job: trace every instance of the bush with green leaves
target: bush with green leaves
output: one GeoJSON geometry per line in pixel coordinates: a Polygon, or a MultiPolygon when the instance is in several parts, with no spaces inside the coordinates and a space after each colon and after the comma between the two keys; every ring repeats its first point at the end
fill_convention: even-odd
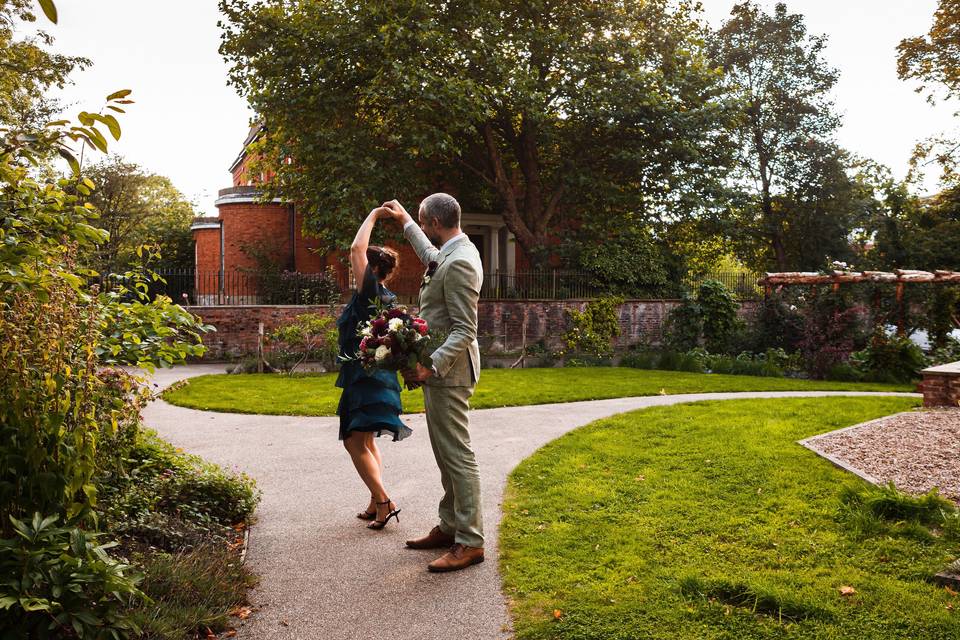
{"type": "Polygon", "coordinates": [[[685,295],[680,305],[672,310],[668,316],[665,326],[665,342],[672,350],[687,351],[702,345],[709,351],[715,353],[728,353],[732,347],[734,340],[742,326],[737,314],[739,306],[735,296],[723,283],[713,280],[706,280],[700,284],[695,298],[689,295],[685,295]]]}
{"type": "Polygon", "coordinates": [[[920,378],[919,372],[927,366],[927,359],[921,348],[908,338],[894,335],[887,335],[883,329],[878,329],[874,334],[869,344],[866,348],[851,355],[849,363],[863,373],[863,380],[879,382],[906,383],[920,378]]]}
{"type": "Polygon", "coordinates": [[[286,370],[291,374],[308,359],[320,360],[328,370],[335,369],[339,352],[338,331],[334,317],[320,313],[305,313],[298,316],[274,330],[269,336],[273,350],[284,356],[290,363],[286,370]]]}
{"type": "Polygon", "coordinates": [[[11,517],[14,537],[0,540],[0,625],[6,638],[41,638],[121,639],[140,632],[123,612],[131,600],[144,597],[137,587],[140,578],[131,567],[112,559],[106,552],[114,543],[97,544],[98,536],[75,527],[56,526],[60,519],[57,515],[42,517],[38,512],[28,523],[11,517]]]}
{"type": "Polygon", "coordinates": [[[739,306],[735,296],[723,283],[715,280],[704,280],[698,289],[697,300],[700,309],[701,319],[701,329],[705,348],[709,351],[716,353],[726,353],[730,348],[732,340],[738,330],[740,323],[737,314],[739,306]]]}
{"type": "Polygon", "coordinates": [[[928,331],[932,350],[942,349],[948,346],[951,332],[960,328],[960,287],[943,285],[936,285],[930,293],[921,325],[928,331]]]}
{"type": "Polygon", "coordinates": [[[107,473],[98,479],[101,496],[98,508],[100,519],[109,530],[120,536],[126,546],[148,544],[170,552],[192,548],[210,538],[230,539],[232,525],[243,522],[251,516],[259,499],[259,493],[252,479],[243,474],[232,474],[198,457],[181,452],[148,431],[142,431],[136,444],[128,455],[126,468],[121,471],[107,473]]]}
{"type": "Polygon", "coordinates": [[[852,353],[866,345],[865,321],[866,309],[855,298],[849,290],[834,291],[825,287],[820,287],[807,299],[804,315],[803,331],[799,346],[804,358],[806,371],[812,378],[821,379],[828,378],[838,365],[846,364],[852,353]]]}
{"type": "Polygon", "coordinates": [[[960,340],[950,336],[943,347],[933,350],[927,355],[931,366],[935,366],[943,364],[951,363],[960,361],[960,340]]]}
{"type": "Polygon", "coordinates": [[[583,310],[571,310],[567,312],[571,328],[562,336],[567,349],[574,355],[588,355],[603,359],[613,354],[613,340],[620,332],[618,307],[625,301],[621,296],[605,296],[588,302],[583,310]]]}
{"type": "Polygon", "coordinates": [[[798,349],[803,327],[803,317],[797,303],[801,300],[787,292],[773,292],[760,300],[745,332],[749,350],[757,352],[772,348],[792,352],[798,349]]]}
{"type": "Polygon", "coordinates": [[[664,334],[664,344],[670,349],[676,351],[687,351],[699,347],[702,330],[702,321],[701,310],[694,296],[685,293],[679,306],[671,310],[666,319],[663,330],[664,334]]]}

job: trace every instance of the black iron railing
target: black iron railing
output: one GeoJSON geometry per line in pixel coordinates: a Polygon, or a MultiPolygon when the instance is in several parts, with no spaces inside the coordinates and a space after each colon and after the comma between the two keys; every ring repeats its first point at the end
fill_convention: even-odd
{"type": "MultiPolygon", "coordinates": [[[[165,294],[180,304],[195,306],[258,305],[313,305],[334,304],[345,301],[350,296],[352,283],[346,275],[330,271],[323,273],[276,272],[262,273],[248,270],[218,271],[199,271],[191,269],[157,271],[164,281],[151,283],[151,294],[165,294]]],[[[605,293],[604,288],[597,286],[592,274],[556,269],[485,274],[480,298],[493,299],[568,300],[595,298],[605,293]]],[[[738,272],[719,272],[696,278],[684,279],[681,288],[694,292],[701,282],[708,279],[719,280],[742,300],[753,300],[762,296],[762,288],[757,285],[758,275],[738,272]]],[[[421,273],[399,275],[390,281],[389,286],[404,304],[416,303],[422,281],[421,273]]],[[[629,297],[642,298],[677,297],[676,293],[669,295],[654,291],[637,291],[629,297]]]]}

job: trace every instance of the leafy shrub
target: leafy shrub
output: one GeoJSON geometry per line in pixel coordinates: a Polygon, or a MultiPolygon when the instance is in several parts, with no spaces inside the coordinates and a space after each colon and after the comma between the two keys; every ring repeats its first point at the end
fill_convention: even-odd
{"type": "Polygon", "coordinates": [[[697,301],[700,308],[703,342],[707,350],[716,353],[726,353],[730,347],[731,340],[739,327],[739,321],[737,316],[738,304],[734,295],[729,289],[719,281],[711,280],[705,280],[699,286],[697,301]]]}
{"type": "Polygon", "coordinates": [[[170,551],[193,547],[208,536],[230,539],[230,525],[243,521],[252,514],[260,497],[252,480],[243,474],[232,475],[198,457],[182,453],[149,432],[145,432],[129,455],[126,473],[112,473],[100,478],[102,496],[99,508],[103,522],[120,536],[148,544],[170,551]]]}
{"type": "Polygon", "coordinates": [[[675,351],[688,351],[699,346],[702,329],[702,323],[701,310],[695,298],[686,293],[682,299],[681,304],[670,311],[664,324],[664,342],[666,346],[675,351]]]}
{"type": "Polygon", "coordinates": [[[297,367],[310,358],[321,360],[328,369],[335,369],[339,352],[338,333],[335,319],[328,315],[316,313],[300,314],[291,321],[279,327],[270,334],[270,339],[280,357],[291,364],[283,370],[293,373],[297,367]]]}
{"type": "Polygon", "coordinates": [[[798,358],[787,354],[781,350],[769,350],[763,354],[742,353],[735,357],[724,354],[712,354],[701,347],[684,353],[667,349],[662,351],[642,350],[632,351],[623,356],[619,365],[634,368],[685,371],[699,373],[712,373],[775,377],[782,377],[787,369],[795,370],[798,358]]]}
{"type": "Polygon", "coordinates": [[[684,296],[680,305],[671,311],[665,324],[665,344],[672,349],[679,351],[689,351],[701,345],[713,353],[727,353],[742,325],[737,316],[738,304],[734,295],[720,281],[706,280],[700,284],[695,300],[690,294],[684,296]]]}
{"type": "Polygon", "coordinates": [[[623,302],[623,297],[607,296],[589,301],[583,311],[573,310],[568,311],[571,328],[562,336],[568,348],[575,353],[592,355],[598,358],[609,357],[613,352],[613,340],[620,332],[618,308],[623,302]]]}
{"type": "Polygon", "coordinates": [[[125,638],[140,631],[124,615],[123,608],[131,599],[143,596],[137,587],[138,577],[133,574],[129,566],[112,560],[105,551],[111,544],[95,545],[96,536],[77,528],[56,527],[59,517],[54,515],[44,518],[37,513],[29,523],[11,517],[15,538],[0,540],[0,574],[5,578],[0,584],[0,626],[8,637],[33,638],[74,637],[85,638],[125,638]]]}
{"type": "Polygon", "coordinates": [[[960,341],[950,336],[943,347],[934,350],[930,352],[929,356],[930,365],[935,366],[960,361],[960,341]]]}
{"type": "Polygon", "coordinates": [[[826,378],[836,366],[847,362],[851,354],[864,342],[863,319],[865,309],[853,301],[846,293],[822,289],[809,302],[806,309],[800,347],[808,374],[814,378],[826,378]]]}
{"type": "Polygon", "coordinates": [[[759,302],[749,326],[747,337],[749,350],[757,352],[769,349],[780,349],[786,352],[793,352],[798,349],[803,329],[803,318],[794,300],[786,294],[777,292],[766,296],[759,302]]]}
{"type": "Polygon", "coordinates": [[[926,366],[927,360],[920,348],[908,338],[894,335],[889,337],[881,328],[874,335],[868,347],[851,355],[850,363],[863,373],[864,379],[879,382],[906,383],[919,378],[919,371],[926,366]]]}
{"type": "Polygon", "coordinates": [[[942,286],[934,286],[927,302],[922,326],[928,331],[932,349],[936,350],[947,347],[950,340],[950,333],[960,327],[960,287],[942,286]]]}

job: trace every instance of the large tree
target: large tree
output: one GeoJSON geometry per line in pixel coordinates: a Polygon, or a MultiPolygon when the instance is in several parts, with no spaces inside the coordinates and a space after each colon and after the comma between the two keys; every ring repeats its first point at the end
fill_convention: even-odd
{"type": "Polygon", "coordinates": [[[91,63],[86,58],[61,55],[51,52],[48,47],[54,42],[49,34],[42,30],[30,28],[36,19],[34,0],[0,0],[0,126],[9,126],[21,129],[32,129],[43,125],[59,108],[58,102],[48,96],[48,91],[54,87],[63,88],[68,81],[69,74],[76,68],[84,68],[91,63]]]}
{"type": "Polygon", "coordinates": [[[169,178],[147,172],[135,164],[127,162],[118,156],[111,156],[84,170],[84,175],[96,185],[88,201],[98,208],[100,216],[95,225],[109,232],[109,238],[98,246],[92,258],[93,267],[102,274],[123,271],[138,259],[136,252],[139,246],[149,244],[159,248],[162,256],[162,266],[176,268],[192,267],[194,262],[193,247],[190,226],[195,215],[195,207],[173,184],[169,178]]]}
{"type": "MultiPolygon", "coordinates": [[[[932,104],[939,98],[952,99],[960,97],[960,0],[940,0],[934,15],[934,22],[928,33],[923,36],[904,39],[898,46],[898,73],[902,80],[917,81],[916,92],[925,93],[932,104]]],[[[931,159],[939,164],[943,171],[943,181],[949,185],[957,185],[959,176],[958,171],[957,152],[960,148],[960,142],[954,136],[939,135],[919,143],[912,159],[914,170],[922,168],[931,159]]]]}
{"type": "Polygon", "coordinates": [[[469,210],[498,213],[527,253],[541,260],[560,228],[576,228],[585,218],[613,220],[625,212],[641,225],[688,217],[716,205],[716,192],[730,162],[726,131],[731,109],[719,75],[703,53],[703,31],[691,2],[664,0],[533,0],[525,3],[496,0],[382,0],[347,3],[336,0],[220,0],[224,31],[221,52],[231,64],[231,80],[262,119],[266,132],[254,150],[273,173],[268,191],[292,198],[305,207],[315,232],[332,247],[351,237],[358,215],[377,202],[395,195],[409,202],[438,187],[454,190],[469,210]]]}
{"type": "MultiPolygon", "coordinates": [[[[740,95],[743,107],[738,134],[739,150],[738,175],[748,197],[735,218],[734,236],[763,243],[755,266],[771,265],[782,271],[799,266],[792,242],[803,238],[805,232],[816,232],[818,224],[828,219],[827,208],[837,209],[839,192],[846,190],[843,181],[842,152],[831,142],[840,122],[829,95],[839,76],[823,59],[826,38],[809,34],[802,15],[789,13],[784,3],[778,3],[770,15],[752,1],[738,3],[713,40],[713,57],[723,68],[731,88],[740,95]]],[[[832,229],[841,243],[849,229],[832,229]]]]}

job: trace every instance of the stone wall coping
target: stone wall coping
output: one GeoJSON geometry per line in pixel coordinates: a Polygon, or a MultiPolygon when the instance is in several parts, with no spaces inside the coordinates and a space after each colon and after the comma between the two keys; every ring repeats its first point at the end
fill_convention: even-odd
{"type": "MultiPolygon", "coordinates": [[[[330,306],[325,304],[319,305],[275,305],[251,304],[249,305],[191,305],[183,307],[193,310],[210,309],[263,308],[267,309],[272,308],[279,309],[302,308],[324,309],[330,306]]],[[[584,303],[591,302],[590,298],[584,299],[554,300],[546,299],[518,299],[514,298],[502,299],[495,299],[485,298],[480,300],[480,304],[493,302],[504,303],[584,303]]],[[[623,304],[638,303],[681,303],[682,299],[626,299],[623,304]]],[[[345,303],[341,303],[333,306],[341,306],[345,303]]]]}
{"type": "Polygon", "coordinates": [[[949,363],[925,369],[921,371],[921,374],[951,374],[960,376],[960,361],[957,362],[949,363]]]}

